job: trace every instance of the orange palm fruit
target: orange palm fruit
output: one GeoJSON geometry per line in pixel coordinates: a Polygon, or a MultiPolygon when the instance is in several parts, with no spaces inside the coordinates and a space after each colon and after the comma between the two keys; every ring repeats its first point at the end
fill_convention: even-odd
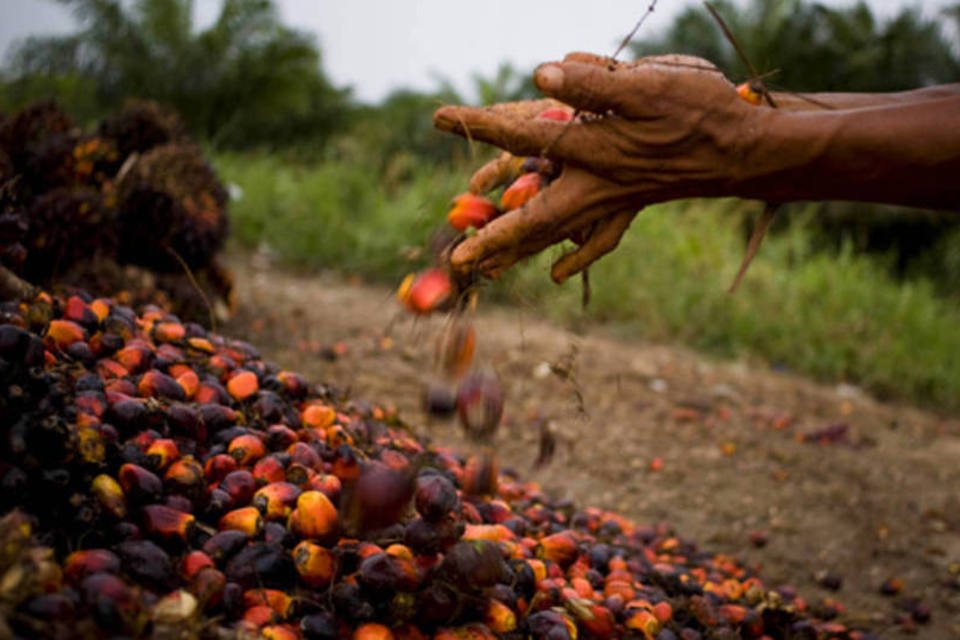
{"type": "Polygon", "coordinates": [[[301,414],[302,421],[308,426],[314,428],[324,429],[332,424],[336,417],[336,413],[334,409],[326,405],[320,404],[311,404],[304,408],[301,414]]]}
{"type": "Polygon", "coordinates": [[[286,520],[292,511],[301,492],[297,486],[287,482],[274,482],[261,487],[254,495],[252,501],[253,506],[259,509],[267,520],[286,520]]]}
{"type": "Polygon", "coordinates": [[[256,605],[246,609],[242,617],[242,621],[254,629],[259,629],[263,627],[280,621],[279,617],[275,611],[270,607],[266,605],[256,605]]]}
{"type": "Polygon", "coordinates": [[[569,566],[577,557],[579,553],[577,543],[572,534],[567,531],[563,531],[547,536],[541,539],[537,547],[536,553],[539,558],[557,563],[561,567],[569,566]]]}
{"type": "Polygon", "coordinates": [[[296,628],[288,624],[272,624],[264,626],[260,630],[260,636],[266,640],[301,640],[301,635],[296,628]]]}
{"type": "Polygon", "coordinates": [[[512,211],[520,208],[536,195],[540,191],[542,184],[542,178],[540,174],[536,172],[530,172],[522,175],[513,182],[503,193],[501,199],[501,207],[506,211],[512,211]]]}
{"type": "Polygon", "coordinates": [[[492,452],[486,451],[478,455],[470,456],[464,466],[461,484],[464,494],[474,496],[495,495],[497,491],[499,470],[496,458],[492,452]]]}
{"type": "Polygon", "coordinates": [[[236,437],[229,442],[227,453],[234,458],[239,466],[247,466],[253,464],[267,454],[267,450],[261,438],[252,434],[245,434],[236,437]]]}
{"type": "Polygon", "coordinates": [[[138,373],[147,367],[150,361],[151,351],[143,344],[129,344],[114,353],[112,357],[131,373],[138,373]]]}
{"type": "Polygon", "coordinates": [[[296,507],[290,515],[287,526],[297,535],[303,538],[322,541],[329,539],[336,534],[338,527],[338,513],[336,508],[326,495],[318,491],[304,491],[297,499],[296,507]]]}
{"type": "Polygon", "coordinates": [[[243,370],[232,375],[226,385],[227,392],[235,399],[239,401],[245,400],[259,391],[259,383],[256,374],[251,371],[243,370]]]}
{"type": "Polygon", "coordinates": [[[512,609],[498,600],[494,599],[489,599],[484,610],[484,623],[495,633],[504,634],[513,632],[517,626],[517,620],[516,615],[512,609]]]}
{"type": "Polygon", "coordinates": [[[209,483],[218,483],[231,472],[235,471],[238,467],[236,459],[230,455],[221,453],[213,456],[207,459],[204,465],[204,473],[209,483]]]}
{"type": "Polygon", "coordinates": [[[146,398],[152,397],[167,398],[175,400],[181,400],[185,399],[185,394],[181,386],[171,377],[159,371],[152,369],[143,374],[137,388],[140,396],[146,398]]]}
{"type": "Polygon", "coordinates": [[[431,268],[414,275],[408,275],[398,289],[397,296],[407,309],[416,314],[427,315],[443,306],[450,298],[453,292],[453,286],[449,275],[445,270],[437,268],[431,268]]]}
{"type": "Polygon", "coordinates": [[[378,623],[365,623],[356,628],[352,636],[352,640],[394,640],[394,636],[389,627],[378,623]]]}
{"type": "Polygon", "coordinates": [[[192,349],[208,354],[213,354],[215,351],[214,347],[208,339],[200,337],[192,337],[187,339],[187,345],[192,349]]]}
{"type": "Polygon", "coordinates": [[[652,638],[658,634],[662,626],[653,613],[641,608],[640,610],[630,611],[624,624],[626,628],[643,633],[645,637],[652,638]]]}
{"type": "Polygon", "coordinates": [[[126,514],[126,499],[121,485],[112,477],[106,474],[100,474],[93,479],[91,486],[91,490],[101,507],[118,519],[124,518],[126,514]]]}
{"type": "Polygon", "coordinates": [[[147,448],[145,452],[149,464],[155,469],[159,471],[165,470],[170,464],[180,458],[180,453],[175,441],[168,438],[159,438],[151,443],[147,448]]]}
{"type": "Polygon", "coordinates": [[[476,345],[476,333],[472,321],[462,316],[456,316],[447,326],[438,343],[438,358],[445,374],[452,378],[460,378],[467,372],[473,359],[476,345]]]}
{"type": "Polygon", "coordinates": [[[225,514],[219,521],[219,528],[221,531],[228,530],[237,530],[251,537],[258,535],[263,527],[263,519],[259,511],[256,507],[250,506],[235,509],[225,514]]]}
{"type": "Polygon", "coordinates": [[[244,605],[248,608],[263,605],[270,607],[281,619],[285,619],[289,617],[292,612],[294,605],[294,601],[292,597],[283,591],[277,589],[261,588],[256,588],[245,591],[243,595],[244,605]]]}
{"type": "Polygon", "coordinates": [[[85,330],[78,324],[69,320],[51,320],[48,326],[45,341],[48,346],[53,346],[62,349],[85,338],[85,330]]]}
{"type": "Polygon", "coordinates": [[[448,222],[455,230],[464,231],[470,227],[480,229],[496,216],[499,212],[496,206],[489,200],[483,196],[467,192],[456,196],[453,200],[453,205],[447,215],[448,222]]]}
{"type": "Polygon", "coordinates": [[[303,583],[312,588],[322,588],[327,586],[334,580],[336,569],[336,563],[335,556],[326,548],[304,539],[291,552],[295,567],[303,583]]]}
{"type": "Polygon", "coordinates": [[[162,322],[153,326],[153,337],[158,342],[174,342],[182,340],[186,334],[186,329],[182,324],[174,322],[162,322]]]}
{"type": "Polygon", "coordinates": [[[268,455],[261,458],[255,463],[251,472],[257,482],[261,484],[267,484],[284,481],[286,478],[286,470],[282,461],[275,455],[268,455]]]}
{"type": "Polygon", "coordinates": [[[750,104],[758,107],[762,102],[762,93],[749,82],[744,82],[736,87],[736,91],[739,97],[750,104]]]}
{"type": "Polygon", "coordinates": [[[175,378],[176,382],[181,386],[187,399],[192,399],[196,394],[200,386],[200,381],[198,376],[192,369],[188,369],[175,378]]]}

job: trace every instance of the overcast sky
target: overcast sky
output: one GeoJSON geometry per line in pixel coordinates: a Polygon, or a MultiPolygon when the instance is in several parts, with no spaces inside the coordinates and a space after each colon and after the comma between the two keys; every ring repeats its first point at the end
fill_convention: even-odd
{"type": "MultiPolygon", "coordinates": [[[[467,87],[472,73],[492,76],[500,62],[508,61],[523,71],[543,61],[555,59],[574,49],[610,53],[649,4],[649,0],[470,0],[276,0],[286,24],[315,33],[324,55],[324,68],[336,84],[352,86],[358,99],[376,102],[394,88],[435,89],[438,77],[450,79],[461,90],[467,87]]],[[[69,12],[51,0],[0,0],[0,52],[6,53],[12,42],[27,35],[69,32],[74,26],[69,12]]],[[[691,3],[687,0],[659,0],[656,10],[638,35],[638,39],[664,30],[678,11],[691,3]]],[[[867,0],[878,16],[889,16],[905,6],[921,6],[930,16],[951,0],[867,0]]],[[[210,21],[217,14],[222,0],[194,0],[198,22],[210,21]]],[[[837,5],[851,4],[850,0],[827,0],[826,4],[837,5]]]]}

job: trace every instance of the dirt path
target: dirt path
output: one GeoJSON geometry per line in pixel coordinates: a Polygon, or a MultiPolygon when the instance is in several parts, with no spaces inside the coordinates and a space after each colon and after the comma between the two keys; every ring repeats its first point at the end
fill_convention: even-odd
{"type": "MultiPolygon", "coordinates": [[[[504,465],[579,503],[613,508],[640,522],[668,521],[678,533],[707,548],[762,565],[767,584],[792,584],[813,604],[832,597],[847,606],[846,622],[863,621],[885,637],[902,637],[904,629],[893,621],[911,601],[920,601],[932,610],[932,621],[916,630],[922,638],[960,638],[960,421],[909,408],[878,403],[851,387],[829,387],[739,363],[717,363],[682,349],[616,340],[597,329],[580,336],[543,321],[530,311],[481,307],[477,321],[479,362],[493,365],[505,380],[508,419],[496,442],[504,465]],[[543,469],[531,469],[538,452],[538,423],[546,420],[560,443],[553,461],[543,469]],[[880,596],[879,585],[890,577],[900,577],[906,586],[898,597],[880,596]],[[825,571],[843,580],[837,593],[821,587],[815,574],[825,571]],[[802,442],[802,436],[832,426],[833,443],[802,442]],[[750,543],[750,532],[763,531],[769,541],[762,549],[750,543]],[[573,362],[572,377],[557,374],[573,362]],[[656,457],[663,461],[660,471],[650,467],[656,457]]],[[[241,311],[228,330],[258,344],[265,357],[363,398],[397,406],[406,421],[438,443],[463,446],[454,422],[430,422],[421,409],[421,393],[434,374],[434,342],[443,324],[440,319],[414,321],[400,316],[390,291],[329,277],[296,275],[246,257],[236,259],[241,311]]]]}

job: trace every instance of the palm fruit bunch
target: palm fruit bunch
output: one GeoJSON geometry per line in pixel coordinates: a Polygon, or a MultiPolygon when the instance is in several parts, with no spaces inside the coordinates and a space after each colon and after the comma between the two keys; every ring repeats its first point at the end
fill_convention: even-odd
{"type": "MultiPolygon", "coordinates": [[[[534,484],[418,439],[396,415],[372,403],[344,398],[334,385],[311,385],[301,376],[263,360],[252,345],[213,333],[157,308],[145,307],[138,313],[114,300],[81,294],[61,298],[42,293],[32,300],[0,302],[0,622],[0,636],[19,638],[130,638],[412,639],[503,638],[545,640],[628,638],[664,640],[711,638],[872,638],[870,634],[828,618],[840,610],[810,606],[790,588],[772,589],[736,559],[703,551],[665,526],[643,527],[611,512],[554,499],[534,484]]],[[[487,422],[491,414],[477,411],[466,419],[487,422]]]]}
{"type": "Polygon", "coordinates": [[[140,155],[118,184],[120,250],[119,255],[121,262],[137,264],[162,272],[182,272],[180,262],[169,254],[171,250],[192,269],[205,267],[222,247],[228,231],[228,219],[226,214],[227,192],[199,149],[191,144],[171,143],[152,148],[140,155]]]}
{"type": "Polygon", "coordinates": [[[209,319],[212,305],[222,312],[230,306],[233,277],[215,259],[228,234],[227,193],[200,152],[185,135],[183,126],[176,114],[149,102],[130,102],[123,111],[106,119],[94,134],[83,133],[53,102],[36,104],[0,120],[0,265],[28,282],[41,286],[75,286],[115,295],[143,278],[129,278],[125,267],[133,265],[158,273],[150,293],[134,296],[140,302],[168,301],[184,317],[209,319]]]}

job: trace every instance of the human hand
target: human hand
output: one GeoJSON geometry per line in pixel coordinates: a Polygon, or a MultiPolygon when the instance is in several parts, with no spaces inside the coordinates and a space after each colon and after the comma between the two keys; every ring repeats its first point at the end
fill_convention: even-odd
{"type": "MultiPolygon", "coordinates": [[[[519,210],[505,214],[459,245],[452,254],[452,266],[459,271],[477,270],[493,278],[519,260],[578,233],[584,240],[583,246],[559,260],[551,275],[560,282],[616,247],[633,217],[645,204],[683,197],[726,194],[727,184],[735,179],[745,125],[758,109],[740,100],[732,86],[709,61],[687,56],[662,56],[625,64],[588,54],[571,54],[561,63],[545,64],[538,69],[534,79],[544,93],[578,109],[584,116],[570,124],[536,117],[549,104],[542,101],[496,105],[487,108],[443,107],[435,114],[435,124],[442,129],[492,143],[516,155],[544,155],[563,164],[560,177],[519,210]]],[[[488,165],[476,173],[470,190],[483,191],[493,172],[488,165]]]]}

